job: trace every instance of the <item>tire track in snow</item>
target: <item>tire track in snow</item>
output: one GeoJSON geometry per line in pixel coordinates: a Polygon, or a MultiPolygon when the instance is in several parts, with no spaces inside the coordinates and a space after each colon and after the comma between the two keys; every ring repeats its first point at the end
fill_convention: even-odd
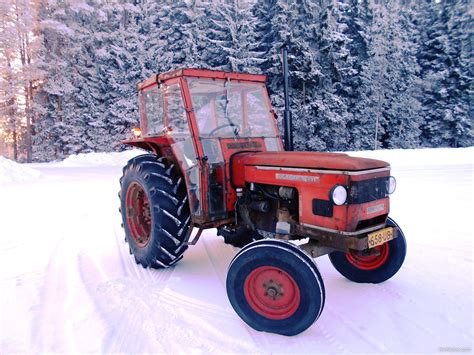
{"type": "Polygon", "coordinates": [[[5,240],[0,243],[0,248],[5,252],[12,252],[15,250],[21,249],[23,246],[23,245],[22,241],[12,240],[5,240]]]}
{"type": "MultiPolygon", "coordinates": [[[[214,325],[216,318],[220,323],[227,318],[223,309],[215,306],[211,307],[206,303],[201,303],[189,299],[168,290],[162,291],[155,282],[144,282],[140,279],[130,277],[103,282],[97,270],[94,271],[95,266],[87,256],[82,255],[81,260],[83,275],[84,281],[106,328],[106,333],[103,339],[101,352],[105,353],[126,352],[141,353],[145,352],[162,353],[179,353],[186,349],[203,352],[225,351],[230,344],[233,350],[247,352],[254,347],[239,340],[229,339],[228,334],[223,334],[218,326],[214,325]],[[203,308],[212,315],[209,320],[201,317],[203,308]],[[176,343],[176,338],[180,338],[180,342],[176,343]]],[[[228,319],[233,320],[229,315],[228,319]]]]}
{"type": "MultiPolygon", "coordinates": [[[[177,311],[185,315],[187,320],[195,318],[194,324],[191,324],[190,329],[195,329],[197,324],[199,324],[199,329],[203,329],[203,325],[212,324],[215,319],[227,322],[236,320],[240,321],[231,310],[201,302],[172,291],[168,287],[163,291],[172,275],[174,267],[167,269],[145,269],[135,263],[134,259],[128,252],[128,244],[122,242],[123,238],[122,235],[123,231],[116,228],[117,224],[113,224],[117,247],[119,248],[120,257],[124,270],[124,275],[127,279],[127,282],[140,282],[141,287],[152,287],[155,293],[160,292],[159,308],[163,310],[159,314],[166,314],[166,318],[173,318],[173,314],[177,311]],[[203,311],[206,313],[203,318],[203,311]]],[[[119,349],[128,348],[127,344],[114,344],[117,332],[107,334],[102,350],[108,352],[119,349]]],[[[226,335],[222,334],[219,327],[212,326],[206,326],[207,332],[215,333],[213,338],[220,339],[224,345],[228,340],[226,335]]],[[[227,270],[227,263],[224,258],[218,265],[225,265],[223,271],[227,270]]],[[[236,341],[235,348],[242,348],[242,341],[236,341]]],[[[145,344],[134,348],[146,349],[148,346],[145,344]]],[[[129,323],[136,324],[138,321],[128,319],[129,323]]],[[[143,312],[153,312],[154,306],[150,305],[151,309],[143,312]]],[[[248,350],[254,346],[249,346],[244,349],[248,350]]],[[[117,331],[121,334],[128,332],[117,331]]]]}
{"type": "Polygon", "coordinates": [[[335,349],[335,351],[333,352],[340,353],[347,353],[351,351],[346,347],[339,341],[337,339],[334,334],[333,334],[327,329],[323,327],[320,327],[316,329],[318,330],[318,331],[326,341],[326,343],[331,345],[331,349],[335,349]]]}
{"type": "MultiPolygon", "coordinates": [[[[383,283],[374,286],[379,290],[388,295],[398,300],[406,303],[410,303],[414,309],[423,309],[426,307],[426,303],[421,302],[416,299],[409,297],[395,289],[391,284],[383,283]]],[[[425,326],[416,319],[411,318],[403,313],[397,314],[401,317],[409,321],[409,323],[414,325],[434,337],[438,334],[430,328],[425,326]]],[[[441,313],[439,313],[439,316],[442,316],[452,327],[456,329],[458,333],[466,335],[468,337],[472,337],[472,333],[462,327],[458,326],[457,322],[453,321],[441,313]]],[[[421,271],[417,273],[426,277],[428,273],[421,271]]],[[[416,271],[419,270],[415,268],[412,270],[416,271]]],[[[455,302],[455,299],[452,301],[455,302]]]]}
{"type": "MultiPolygon", "coordinates": [[[[390,285],[386,284],[377,284],[376,287],[377,291],[381,291],[386,294],[403,302],[409,302],[414,305],[419,309],[421,308],[420,302],[416,302],[414,299],[405,297],[404,295],[390,287],[390,285]]],[[[436,338],[436,332],[432,331],[430,328],[423,325],[418,322],[418,320],[412,318],[404,314],[396,311],[397,317],[407,319],[408,323],[417,327],[425,332],[430,334],[436,338]]]]}
{"type": "MultiPolygon", "coordinates": [[[[231,308],[223,307],[196,300],[195,298],[188,297],[166,288],[161,294],[161,300],[163,304],[169,305],[172,309],[181,308],[187,319],[196,319],[191,323],[196,324],[202,324],[204,320],[204,326],[200,329],[205,329],[205,334],[212,333],[217,338],[227,342],[231,340],[225,335],[223,335],[219,327],[214,326],[210,327],[205,324],[211,324],[216,320],[228,322],[234,322],[237,324],[243,324],[248,329],[249,329],[240,319],[231,308]]],[[[251,334],[252,344],[246,344],[243,339],[233,340],[231,342],[236,348],[240,347],[262,349],[251,334]]]]}
{"type": "Polygon", "coordinates": [[[165,269],[154,269],[150,268],[146,269],[136,263],[134,257],[129,251],[129,246],[125,239],[125,233],[121,227],[117,227],[117,223],[113,223],[113,229],[117,247],[120,257],[120,261],[123,269],[126,276],[132,277],[144,281],[152,282],[162,286],[161,288],[165,287],[173,272],[174,268],[172,267],[165,269]]]}
{"type": "MultiPolygon", "coordinates": [[[[230,262],[232,259],[240,249],[224,243],[222,238],[214,236],[214,240],[210,241],[206,238],[203,238],[203,243],[208,257],[216,274],[224,289],[226,289],[226,281],[227,273],[230,262]],[[215,246],[221,242],[218,248],[215,246]],[[216,240],[217,237],[221,240],[216,240]]],[[[230,310],[241,323],[258,349],[264,349],[271,348],[271,342],[266,333],[256,331],[249,326],[236,314],[231,305],[230,302],[227,302],[230,310]]]]}
{"type": "Polygon", "coordinates": [[[169,289],[167,289],[161,292],[161,297],[162,301],[170,305],[179,307],[184,305],[190,311],[198,311],[202,313],[203,309],[206,314],[213,317],[215,316],[224,317],[228,319],[235,319],[234,312],[226,308],[200,301],[173,291],[169,289]]]}
{"type": "Polygon", "coordinates": [[[70,289],[67,276],[70,272],[70,268],[69,263],[71,255],[65,247],[65,237],[57,243],[51,256],[43,278],[44,282],[39,293],[37,311],[32,320],[31,335],[33,348],[38,350],[38,352],[59,352],[64,351],[69,348],[69,344],[74,342],[67,328],[65,328],[64,321],[67,317],[67,308],[71,306],[70,289]]]}
{"type": "Polygon", "coordinates": [[[117,248],[118,253],[119,251],[120,258],[121,268],[124,273],[128,275],[129,275],[129,268],[124,256],[124,249],[127,251],[129,247],[125,240],[123,229],[121,229],[122,233],[121,237],[116,224],[117,223],[113,223],[112,228],[114,235],[117,248]]]}
{"type": "MultiPolygon", "coordinates": [[[[226,280],[227,272],[230,261],[235,255],[235,251],[233,247],[222,242],[223,246],[221,245],[216,249],[216,244],[218,244],[218,240],[209,241],[210,238],[203,238],[202,242],[206,251],[206,253],[217,276],[220,282],[224,289],[226,288],[226,280]],[[217,249],[219,252],[216,252],[217,249]]],[[[214,237],[215,239],[218,237],[214,237]]]]}
{"type": "MultiPolygon", "coordinates": [[[[416,301],[412,298],[407,298],[402,294],[386,285],[382,284],[377,285],[379,290],[402,301],[411,303],[414,307],[411,308],[422,309],[425,305],[421,303],[416,301]]],[[[397,312],[397,317],[405,319],[407,323],[413,325],[426,333],[431,335],[435,339],[439,334],[430,327],[420,323],[418,318],[414,318],[407,315],[405,313],[397,312]]],[[[457,326],[457,323],[449,319],[441,313],[437,314],[443,317],[454,328],[456,328],[457,332],[463,334],[467,337],[472,337],[472,334],[464,328],[457,326]]]]}
{"type": "Polygon", "coordinates": [[[114,283],[120,284],[122,279],[113,281],[107,280],[105,281],[95,263],[91,258],[84,254],[80,254],[79,261],[82,281],[96,308],[105,326],[105,334],[102,339],[101,353],[105,353],[125,351],[128,352],[145,352],[154,351],[143,340],[140,324],[139,315],[129,305],[130,300],[124,299],[116,302],[114,283]],[[110,292],[110,297],[103,297],[102,293],[104,289],[109,284],[110,292]],[[129,306],[131,312],[124,311],[124,306],[129,306]]]}
{"type": "Polygon", "coordinates": [[[368,344],[372,347],[372,351],[377,352],[387,352],[389,351],[383,343],[372,338],[362,331],[358,329],[358,327],[345,316],[342,316],[330,306],[326,304],[325,311],[327,318],[329,313],[333,319],[337,318],[339,323],[345,325],[348,329],[354,333],[367,344],[368,344]]]}

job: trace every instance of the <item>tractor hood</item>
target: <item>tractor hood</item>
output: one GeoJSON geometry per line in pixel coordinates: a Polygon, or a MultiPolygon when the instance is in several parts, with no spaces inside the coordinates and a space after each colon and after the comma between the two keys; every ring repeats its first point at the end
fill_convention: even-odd
{"type": "Polygon", "coordinates": [[[303,152],[286,151],[282,152],[262,152],[242,153],[235,157],[237,165],[244,166],[246,165],[280,167],[299,168],[346,171],[357,171],[375,169],[389,167],[388,163],[383,161],[364,158],[352,157],[343,153],[333,153],[303,152]]]}

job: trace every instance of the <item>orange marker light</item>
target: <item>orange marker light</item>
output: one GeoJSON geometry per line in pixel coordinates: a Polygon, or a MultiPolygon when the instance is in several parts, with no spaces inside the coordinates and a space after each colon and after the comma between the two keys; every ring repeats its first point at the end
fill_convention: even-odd
{"type": "Polygon", "coordinates": [[[133,133],[136,138],[140,138],[142,133],[141,134],[141,129],[139,128],[133,128],[132,131],[133,133]]]}
{"type": "Polygon", "coordinates": [[[171,136],[172,134],[172,129],[169,127],[165,127],[163,130],[163,131],[167,136],[171,136]]]}

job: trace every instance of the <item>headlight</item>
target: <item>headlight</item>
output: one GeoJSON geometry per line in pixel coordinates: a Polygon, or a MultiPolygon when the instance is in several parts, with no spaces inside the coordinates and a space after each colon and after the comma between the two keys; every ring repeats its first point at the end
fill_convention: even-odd
{"type": "Polygon", "coordinates": [[[395,177],[391,176],[390,176],[388,180],[387,186],[387,190],[388,194],[392,194],[395,191],[396,187],[396,181],[395,177]]]}
{"type": "Polygon", "coordinates": [[[347,191],[345,187],[341,185],[335,185],[330,192],[330,198],[335,205],[343,205],[347,200],[347,191]]]}

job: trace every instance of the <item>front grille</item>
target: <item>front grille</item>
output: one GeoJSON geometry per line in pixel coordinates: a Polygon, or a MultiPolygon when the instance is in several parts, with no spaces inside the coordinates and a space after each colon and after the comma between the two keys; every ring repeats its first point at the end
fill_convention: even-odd
{"type": "Polygon", "coordinates": [[[313,199],[312,204],[312,211],[314,215],[317,215],[327,217],[332,217],[333,215],[333,204],[332,202],[327,200],[313,199]]]}
{"type": "Polygon", "coordinates": [[[356,228],[356,231],[364,229],[370,227],[382,224],[383,223],[385,223],[387,216],[387,214],[382,214],[384,215],[377,216],[370,219],[359,221],[356,228]]]}
{"type": "Polygon", "coordinates": [[[361,181],[356,181],[351,184],[349,193],[348,202],[350,204],[360,204],[386,198],[388,195],[388,190],[389,176],[384,177],[361,181]]]}

